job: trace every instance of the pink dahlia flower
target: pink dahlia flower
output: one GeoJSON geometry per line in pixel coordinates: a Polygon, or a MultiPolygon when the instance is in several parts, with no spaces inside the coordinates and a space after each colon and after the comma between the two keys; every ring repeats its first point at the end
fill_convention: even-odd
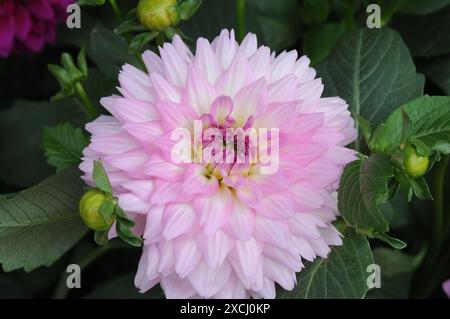
{"type": "Polygon", "coordinates": [[[7,57],[13,51],[26,51],[37,52],[41,51],[45,44],[53,42],[56,36],[56,24],[65,20],[66,14],[66,8],[69,4],[74,2],[74,0],[0,0],[0,57],[7,57]]]}
{"type": "Polygon", "coordinates": [[[325,258],[330,251],[330,245],[341,245],[340,235],[332,224],[338,214],[335,194],[343,167],[355,158],[352,150],[343,147],[355,139],[356,131],[346,103],[338,97],[321,98],[323,86],[305,55],[299,58],[296,51],[284,52],[277,56],[264,46],[258,47],[255,34],[248,34],[240,45],[235,41],[234,32],[225,30],[211,43],[200,37],[194,54],[177,35],[160,49],[160,56],[150,51],[142,54],[148,73],[126,64],[119,75],[120,94],[102,99],[101,104],[113,115],[100,117],[85,127],[92,135],[90,144],[84,151],[83,162],[80,167],[88,184],[92,184],[93,160],[101,159],[109,176],[120,206],[137,221],[136,233],[144,237],[144,246],[134,283],[143,293],[159,283],[168,298],[212,297],[219,298],[276,297],[275,283],[287,290],[292,290],[296,284],[296,273],[302,270],[304,260],[312,261],[318,256],[325,258]],[[233,154],[227,162],[215,161],[222,153],[217,149],[210,150],[214,161],[194,160],[194,154],[200,149],[204,151],[215,141],[225,145],[225,131],[233,128],[256,129],[258,140],[245,138],[245,143],[238,145],[235,138],[222,154],[233,154]],[[174,154],[179,154],[178,142],[172,135],[180,129],[191,134],[194,147],[187,156],[192,162],[174,160],[174,154]],[[270,165],[264,161],[249,162],[245,160],[256,148],[259,154],[268,150],[276,164],[270,172],[262,170],[270,165]],[[258,144],[263,135],[268,136],[265,144],[258,144]],[[214,137],[207,133],[210,128],[216,129],[214,137]]]}

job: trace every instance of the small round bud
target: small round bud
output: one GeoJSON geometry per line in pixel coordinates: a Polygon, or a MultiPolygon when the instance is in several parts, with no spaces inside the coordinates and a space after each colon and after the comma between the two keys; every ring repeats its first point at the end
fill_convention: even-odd
{"type": "Polygon", "coordinates": [[[429,165],[429,158],[424,156],[419,155],[416,150],[413,146],[409,145],[405,147],[403,161],[403,165],[406,172],[410,177],[417,178],[423,176],[427,170],[429,165]]]}
{"type": "Polygon", "coordinates": [[[171,26],[175,26],[179,23],[180,19],[179,14],[177,8],[177,0],[140,0],[137,7],[137,14],[141,23],[147,28],[154,31],[162,31],[171,26]]]}
{"type": "Polygon", "coordinates": [[[99,208],[104,202],[106,198],[105,194],[99,190],[93,189],[86,192],[82,197],[79,204],[79,209],[80,215],[85,224],[91,229],[98,231],[103,231],[109,229],[113,223],[112,219],[108,224],[99,213],[99,208]]]}

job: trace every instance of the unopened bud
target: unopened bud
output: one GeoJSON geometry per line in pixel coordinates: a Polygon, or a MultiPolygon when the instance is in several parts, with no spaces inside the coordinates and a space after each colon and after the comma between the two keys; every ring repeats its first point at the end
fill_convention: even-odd
{"type": "Polygon", "coordinates": [[[114,220],[112,219],[106,222],[99,212],[100,207],[106,201],[106,196],[101,190],[93,189],[86,192],[82,197],[80,201],[79,206],[80,215],[85,224],[91,229],[99,231],[103,231],[109,229],[113,223],[114,220]]]}
{"type": "Polygon", "coordinates": [[[180,19],[178,8],[177,0],[140,0],[138,4],[137,10],[137,14],[142,24],[147,28],[154,31],[162,31],[169,27],[175,26],[179,23],[180,19]]]}

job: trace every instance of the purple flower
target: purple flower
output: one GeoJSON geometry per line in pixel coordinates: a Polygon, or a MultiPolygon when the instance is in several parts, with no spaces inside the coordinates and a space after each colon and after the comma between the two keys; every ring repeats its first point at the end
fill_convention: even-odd
{"type": "Polygon", "coordinates": [[[56,26],[58,22],[64,21],[66,14],[66,8],[69,4],[74,2],[74,0],[2,0],[0,3],[0,57],[7,57],[13,52],[22,52],[24,51],[37,52],[41,51],[45,44],[53,42],[56,37],[56,26]]]}
{"type": "Polygon", "coordinates": [[[444,281],[442,285],[442,287],[445,293],[447,294],[448,298],[450,298],[450,279],[449,279],[445,281],[444,281]]]}

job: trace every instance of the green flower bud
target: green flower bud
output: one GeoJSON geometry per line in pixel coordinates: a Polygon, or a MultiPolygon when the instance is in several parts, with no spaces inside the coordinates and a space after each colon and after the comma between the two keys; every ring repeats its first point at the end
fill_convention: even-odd
{"type": "Polygon", "coordinates": [[[416,150],[413,146],[407,145],[404,150],[403,165],[406,172],[409,176],[413,178],[417,178],[423,176],[427,170],[429,165],[429,158],[424,156],[419,155],[416,150]]]}
{"type": "Polygon", "coordinates": [[[80,215],[85,224],[91,229],[98,231],[103,231],[109,229],[112,225],[114,220],[112,218],[110,221],[106,222],[100,214],[99,210],[101,206],[106,200],[106,196],[101,190],[93,189],[86,192],[82,197],[80,201],[79,206],[80,215]]]}
{"type": "Polygon", "coordinates": [[[179,23],[180,19],[177,6],[177,0],[140,0],[137,7],[137,14],[141,23],[147,28],[154,31],[162,31],[171,26],[175,26],[179,23]]]}
{"type": "Polygon", "coordinates": [[[85,78],[82,72],[76,67],[72,57],[71,55],[67,53],[63,53],[61,57],[61,63],[64,68],[68,73],[71,78],[76,81],[82,80],[86,79],[85,78]]]}

